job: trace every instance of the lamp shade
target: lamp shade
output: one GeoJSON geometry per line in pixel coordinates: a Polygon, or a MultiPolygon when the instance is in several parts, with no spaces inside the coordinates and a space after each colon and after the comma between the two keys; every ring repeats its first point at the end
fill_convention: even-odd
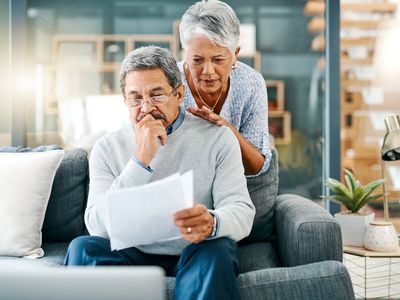
{"type": "Polygon", "coordinates": [[[397,115],[392,115],[384,119],[387,131],[387,132],[384,138],[383,144],[381,150],[381,156],[382,160],[389,161],[393,161],[400,160],[400,117],[397,115]]]}

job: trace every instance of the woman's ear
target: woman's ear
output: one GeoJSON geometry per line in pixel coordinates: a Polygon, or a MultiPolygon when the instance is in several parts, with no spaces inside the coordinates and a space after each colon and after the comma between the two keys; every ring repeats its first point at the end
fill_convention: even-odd
{"type": "Polygon", "coordinates": [[[237,61],[240,50],[241,49],[240,46],[238,46],[235,51],[233,65],[235,65],[237,61]]]}

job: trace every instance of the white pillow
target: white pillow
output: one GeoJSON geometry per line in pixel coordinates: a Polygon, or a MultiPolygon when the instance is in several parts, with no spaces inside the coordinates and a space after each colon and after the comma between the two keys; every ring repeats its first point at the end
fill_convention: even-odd
{"type": "Polygon", "coordinates": [[[38,258],[43,256],[45,251],[41,248],[42,236],[41,230],[54,178],[65,152],[61,150],[54,150],[45,152],[13,153],[0,153],[0,255],[24,257],[29,258],[38,258]]]}

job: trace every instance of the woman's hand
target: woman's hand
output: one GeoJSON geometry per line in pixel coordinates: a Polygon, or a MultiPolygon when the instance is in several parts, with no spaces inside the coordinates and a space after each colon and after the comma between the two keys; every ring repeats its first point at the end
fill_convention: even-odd
{"type": "Polygon", "coordinates": [[[195,115],[213,123],[219,126],[225,125],[226,126],[231,127],[231,124],[219,115],[215,113],[205,106],[203,105],[201,109],[196,107],[189,107],[188,110],[191,113],[195,115]]]}
{"type": "Polygon", "coordinates": [[[225,125],[231,129],[235,135],[239,142],[240,148],[241,149],[243,165],[245,170],[245,175],[255,175],[260,171],[264,164],[264,157],[256,147],[255,147],[242,136],[236,128],[223,118],[217,114],[212,112],[210,109],[205,106],[204,105],[201,109],[192,107],[189,107],[188,111],[193,114],[211,122],[219,126],[225,125]]]}

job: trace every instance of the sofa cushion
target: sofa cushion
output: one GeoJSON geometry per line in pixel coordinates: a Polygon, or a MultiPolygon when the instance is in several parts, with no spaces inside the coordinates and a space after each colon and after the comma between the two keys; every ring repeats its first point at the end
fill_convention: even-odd
{"type": "Polygon", "coordinates": [[[267,242],[260,242],[241,246],[238,248],[239,260],[239,272],[243,273],[269,268],[275,268],[281,266],[281,265],[275,250],[272,244],[267,242]]]}
{"type": "Polygon", "coordinates": [[[276,148],[271,149],[272,153],[270,165],[267,172],[254,177],[247,177],[247,186],[252,201],[256,208],[256,212],[252,229],[249,236],[239,242],[239,244],[244,244],[265,241],[269,241],[274,239],[275,222],[274,217],[275,204],[278,190],[278,156],[276,148]]]}
{"type": "MultiPolygon", "coordinates": [[[[84,213],[86,206],[88,187],[88,167],[87,152],[82,149],[65,150],[65,155],[55,176],[42,230],[43,236],[43,242],[68,242],[80,235],[86,234],[84,222],[84,213]]],[[[0,152],[41,152],[58,149],[62,148],[57,145],[45,145],[34,148],[12,147],[0,147],[0,152]]]]}
{"type": "Polygon", "coordinates": [[[42,227],[46,209],[50,196],[52,184],[57,170],[64,156],[64,151],[60,150],[55,150],[42,153],[0,153],[0,255],[21,256],[32,258],[37,258],[43,256],[43,249],[41,248],[42,238],[42,227]]]}
{"type": "Polygon", "coordinates": [[[47,210],[43,227],[43,242],[68,242],[78,236],[85,234],[84,213],[86,206],[88,186],[88,167],[87,152],[82,149],[73,149],[66,152],[65,156],[56,174],[47,210]]]}
{"type": "Polygon", "coordinates": [[[20,268],[33,267],[62,267],[65,255],[67,251],[69,243],[52,243],[48,244],[43,244],[42,247],[45,253],[45,256],[39,259],[33,260],[14,257],[0,256],[0,269],[11,268],[16,269],[20,268]]]}

